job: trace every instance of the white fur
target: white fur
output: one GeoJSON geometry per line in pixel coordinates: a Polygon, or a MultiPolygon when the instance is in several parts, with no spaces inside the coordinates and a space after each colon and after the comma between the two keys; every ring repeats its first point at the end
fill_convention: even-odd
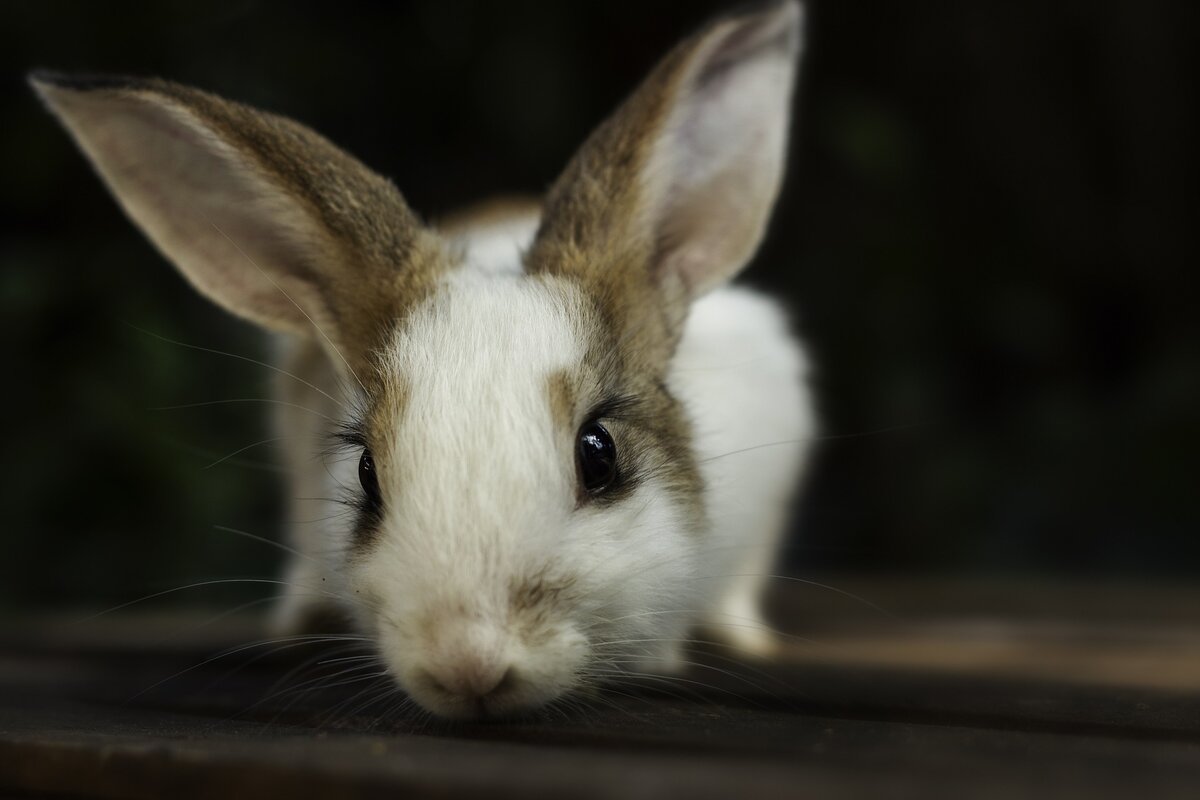
{"type": "Polygon", "coordinates": [[[536,215],[515,215],[465,230],[455,240],[465,251],[465,259],[472,269],[483,272],[515,275],[521,272],[521,252],[531,242],[536,231],[539,219],[536,215]]]}
{"type": "Polygon", "coordinates": [[[672,366],[669,385],[688,410],[694,425],[695,446],[706,485],[705,499],[712,528],[701,568],[705,596],[714,604],[703,621],[713,634],[747,651],[764,656],[770,648],[769,632],[759,617],[760,598],[766,577],[770,574],[804,456],[816,429],[806,382],[806,359],[779,305],[768,297],[740,287],[724,287],[707,295],[694,304],[672,366]]]}

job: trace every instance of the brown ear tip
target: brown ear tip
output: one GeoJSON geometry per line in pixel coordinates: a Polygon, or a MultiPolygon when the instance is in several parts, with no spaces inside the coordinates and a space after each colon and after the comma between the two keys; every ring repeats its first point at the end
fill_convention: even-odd
{"type": "Polygon", "coordinates": [[[805,7],[803,0],[757,0],[734,7],[729,16],[736,19],[748,19],[753,18],[760,19],[777,18],[780,22],[795,25],[799,25],[804,17],[805,7]]]}
{"type": "Polygon", "coordinates": [[[745,5],[726,16],[718,19],[710,30],[720,42],[711,55],[718,68],[733,62],[752,60],[759,55],[769,53],[793,57],[801,48],[803,37],[804,5],[798,0],[770,0],[745,5]]]}
{"type": "Polygon", "coordinates": [[[49,89],[62,89],[81,92],[103,90],[135,89],[147,86],[149,80],[116,75],[83,73],[68,73],[44,69],[36,69],[27,74],[27,79],[31,86],[42,95],[49,89]]]}
{"type": "Polygon", "coordinates": [[[759,12],[755,15],[773,27],[777,26],[780,30],[787,30],[792,36],[798,36],[804,20],[805,12],[805,4],[799,0],[771,0],[759,8],[759,12]]]}

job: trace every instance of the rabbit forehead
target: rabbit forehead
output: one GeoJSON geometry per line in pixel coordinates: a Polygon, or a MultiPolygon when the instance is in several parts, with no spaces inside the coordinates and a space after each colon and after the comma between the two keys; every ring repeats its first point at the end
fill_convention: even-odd
{"type": "Polygon", "coordinates": [[[385,496],[399,497],[397,513],[412,511],[425,517],[432,510],[410,500],[413,493],[455,503],[489,503],[507,494],[511,502],[501,503],[509,513],[517,513],[512,494],[534,484],[558,491],[571,464],[564,461],[563,437],[570,434],[557,410],[561,403],[561,375],[577,371],[591,349],[592,316],[582,294],[572,283],[561,279],[502,274],[486,275],[464,269],[446,276],[438,290],[409,312],[382,359],[383,388],[370,425],[386,474],[385,496]]]}
{"type": "Polygon", "coordinates": [[[642,358],[583,283],[562,276],[477,270],[468,264],[443,276],[435,291],[409,310],[379,358],[379,391],[371,400],[365,430],[377,463],[384,513],[371,529],[356,529],[357,552],[366,553],[385,540],[409,550],[452,544],[478,553],[481,536],[510,551],[546,552],[534,543],[559,536],[579,501],[575,457],[578,427],[592,417],[602,418],[618,442],[627,479],[604,496],[601,506],[627,505],[647,482],[685,512],[690,531],[703,529],[702,486],[685,409],[671,394],[655,359],[642,358]]]}
{"type": "Polygon", "coordinates": [[[367,590],[392,619],[442,619],[447,614],[495,618],[510,610],[519,617],[538,616],[549,605],[571,607],[573,592],[587,593],[593,604],[617,604],[598,585],[641,586],[631,596],[684,591],[667,585],[679,578],[702,513],[688,442],[677,421],[681,413],[653,378],[624,371],[611,334],[588,292],[574,281],[555,276],[491,274],[462,270],[443,279],[437,291],[411,310],[381,358],[385,389],[375,402],[369,433],[385,505],[378,527],[358,543],[353,564],[367,590]],[[623,501],[578,506],[575,443],[579,427],[616,386],[638,392],[641,419],[612,420],[613,433],[646,475],[635,480],[623,501]]]}
{"type": "Polygon", "coordinates": [[[513,403],[539,397],[545,406],[547,376],[580,363],[590,348],[590,332],[595,328],[585,298],[574,284],[564,279],[501,273],[487,275],[461,269],[446,276],[436,291],[412,308],[385,355],[384,376],[405,394],[407,410],[414,414],[463,414],[470,407],[491,404],[502,414],[518,414],[523,407],[501,403],[501,393],[516,393],[513,403]]]}

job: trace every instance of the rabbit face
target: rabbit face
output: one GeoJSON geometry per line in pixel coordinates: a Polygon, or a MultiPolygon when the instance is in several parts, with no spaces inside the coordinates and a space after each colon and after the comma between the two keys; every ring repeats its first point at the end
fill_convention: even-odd
{"type": "Polygon", "coordinates": [[[366,598],[362,615],[376,632],[382,656],[403,687],[426,708],[448,716],[503,713],[539,705],[618,666],[654,661],[685,621],[671,610],[690,608],[691,565],[703,518],[691,454],[673,431],[670,440],[653,430],[671,427],[671,398],[634,394],[656,383],[651,376],[629,378],[621,373],[599,316],[585,294],[571,281],[547,276],[482,276],[463,270],[407,315],[380,360],[380,391],[359,426],[373,458],[381,503],[361,509],[349,555],[350,582],[366,598]],[[615,467],[602,486],[586,486],[589,451],[580,452],[582,427],[600,425],[615,451],[615,467]]]}

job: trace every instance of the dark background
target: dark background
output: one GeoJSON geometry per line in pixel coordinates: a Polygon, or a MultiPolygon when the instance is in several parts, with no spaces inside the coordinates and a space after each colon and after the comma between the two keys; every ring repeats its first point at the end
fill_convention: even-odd
{"type": "MultiPolygon", "coordinates": [[[[865,571],[1187,579],[1200,576],[1200,368],[1197,289],[1197,14],[1187,2],[886,2],[812,1],[788,180],[762,255],[745,280],[786,295],[813,355],[824,434],[788,557],[788,569],[802,576],[865,571]]],[[[397,182],[414,207],[432,218],[492,193],[543,190],[574,149],[666,49],[723,4],[657,2],[427,2],[393,4],[269,4],[6,3],[0,7],[0,323],[6,348],[0,606],[120,601],[195,580],[273,574],[274,550],[213,528],[221,524],[277,538],[280,488],[270,446],[253,447],[211,467],[220,457],[268,437],[264,404],[233,403],[163,411],[163,406],[265,396],[267,371],[247,363],[170,344],[159,337],[257,358],[269,357],[263,337],[196,297],[128,223],[67,138],[22,83],[30,67],[161,75],[296,117],[321,131],[397,182]]],[[[263,594],[260,587],[233,595],[199,589],[176,596],[190,602],[263,594]]]]}

